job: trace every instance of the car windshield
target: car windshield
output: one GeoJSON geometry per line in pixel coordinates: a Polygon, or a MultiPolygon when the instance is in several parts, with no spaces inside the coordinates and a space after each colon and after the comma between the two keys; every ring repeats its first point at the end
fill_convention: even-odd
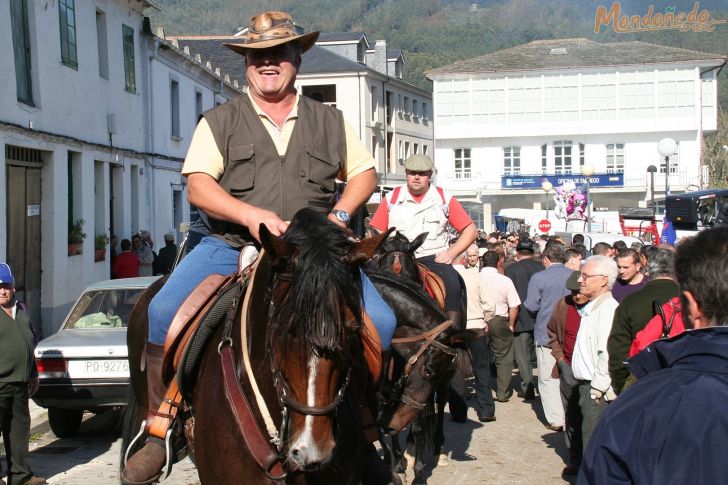
{"type": "Polygon", "coordinates": [[[87,291],[81,297],[71,313],[64,327],[66,329],[113,328],[127,327],[129,317],[134,305],[144,289],[139,287],[132,289],[112,289],[87,291]]]}

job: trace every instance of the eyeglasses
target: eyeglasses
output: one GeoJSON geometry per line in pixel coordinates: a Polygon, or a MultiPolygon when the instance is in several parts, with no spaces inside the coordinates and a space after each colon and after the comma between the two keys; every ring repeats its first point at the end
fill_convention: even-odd
{"type": "Polygon", "coordinates": [[[605,276],[607,275],[601,274],[597,274],[589,275],[584,273],[580,273],[579,276],[582,280],[586,280],[589,278],[599,276],[605,276]]]}
{"type": "Polygon", "coordinates": [[[406,175],[411,176],[419,176],[423,177],[427,176],[428,177],[432,175],[432,171],[414,171],[406,170],[406,175]]]}

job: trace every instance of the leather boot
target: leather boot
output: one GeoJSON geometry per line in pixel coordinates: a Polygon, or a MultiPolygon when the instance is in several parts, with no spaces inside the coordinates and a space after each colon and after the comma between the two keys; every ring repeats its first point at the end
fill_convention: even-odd
{"type": "MultiPolygon", "coordinates": [[[[145,445],[133,455],[129,459],[121,475],[122,485],[146,485],[154,483],[159,477],[166,461],[166,455],[164,443],[161,439],[152,436],[147,438],[145,445]]],[[[162,379],[162,365],[164,349],[163,345],[158,345],[147,342],[145,353],[146,370],[147,374],[148,406],[147,423],[154,416],[153,412],[158,410],[164,398],[167,388],[162,379]]]]}
{"type": "Polygon", "coordinates": [[[446,311],[445,314],[447,318],[453,322],[453,329],[459,332],[465,330],[465,326],[463,322],[463,315],[461,312],[453,311],[446,311]]]}

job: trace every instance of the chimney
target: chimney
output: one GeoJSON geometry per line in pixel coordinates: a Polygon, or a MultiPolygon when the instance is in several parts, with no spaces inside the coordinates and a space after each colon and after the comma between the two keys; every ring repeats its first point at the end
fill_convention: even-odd
{"type": "Polygon", "coordinates": [[[375,44],[373,54],[370,50],[367,56],[367,63],[370,68],[385,75],[388,75],[387,62],[387,47],[386,40],[377,40],[375,44]]]}

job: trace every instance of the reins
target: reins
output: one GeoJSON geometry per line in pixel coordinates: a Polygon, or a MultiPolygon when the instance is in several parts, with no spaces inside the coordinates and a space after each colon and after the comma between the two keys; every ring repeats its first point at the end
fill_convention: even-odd
{"type": "MultiPolygon", "coordinates": [[[[434,328],[424,333],[412,336],[399,338],[393,338],[391,341],[392,345],[424,341],[415,354],[409,358],[405,367],[403,374],[397,383],[399,387],[403,388],[409,375],[418,360],[430,346],[447,354],[453,356],[453,361],[457,354],[456,350],[436,340],[437,337],[453,325],[452,320],[446,320],[434,328]]],[[[402,393],[399,400],[403,403],[418,410],[422,410],[426,407],[426,403],[419,402],[402,393]]]]}

